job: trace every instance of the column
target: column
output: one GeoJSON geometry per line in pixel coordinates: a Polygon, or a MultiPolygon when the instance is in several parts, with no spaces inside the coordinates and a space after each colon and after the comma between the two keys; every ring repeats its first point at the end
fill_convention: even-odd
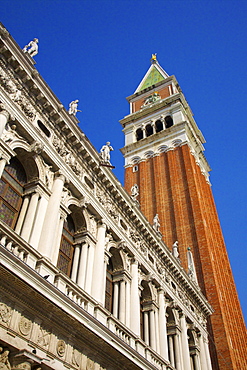
{"type": "Polygon", "coordinates": [[[71,274],[71,278],[76,284],[78,270],[79,264],[79,260],[81,247],[78,243],[75,247],[73,261],[71,274]]]}
{"type": "Polygon", "coordinates": [[[205,338],[204,345],[206,357],[207,366],[207,370],[212,370],[211,360],[209,350],[208,342],[205,338]]]}
{"type": "Polygon", "coordinates": [[[33,192],[35,193],[32,193],[27,211],[23,225],[21,233],[21,237],[28,242],[29,242],[29,238],[31,233],[33,224],[34,222],[37,206],[39,197],[39,193],[37,192],[33,192]]]}
{"type": "Polygon", "coordinates": [[[119,305],[120,303],[119,312],[119,318],[121,322],[125,324],[125,303],[126,305],[125,297],[126,293],[125,288],[125,280],[121,280],[120,283],[120,294],[119,305]]]}
{"type": "Polygon", "coordinates": [[[155,320],[155,330],[156,346],[156,353],[157,351],[160,355],[160,345],[159,328],[159,324],[158,309],[156,308],[154,312],[155,320]]]}
{"type": "Polygon", "coordinates": [[[187,331],[186,319],[184,314],[181,314],[180,320],[181,330],[181,343],[182,347],[183,365],[186,370],[192,369],[191,368],[190,363],[190,358],[188,342],[187,331]]]}
{"type": "Polygon", "coordinates": [[[55,235],[54,230],[57,230],[57,216],[59,212],[62,193],[65,180],[65,175],[60,175],[55,178],[52,189],[52,193],[49,200],[46,212],[44,223],[42,229],[41,236],[39,244],[38,249],[43,255],[51,259],[54,254],[54,247],[53,249],[56,233],[55,235]]]}
{"type": "Polygon", "coordinates": [[[158,293],[159,309],[159,329],[160,349],[160,353],[163,358],[168,361],[168,357],[167,338],[167,332],[166,313],[166,307],[164,295],[164,291],[163,289],[159,289],[158,293]]]}
{"type": "Polygon", "coordinates": [[[118,317],[118,309],[119,293],[119,282],[117,281],[115,282],[114,283],[113,290],[114,288],[113,297],[113,314],[117,319],[118,317]]]}
{"type": "Polygon", "coordinates": [[[38,247],[39,239],[41,234],[42,226],[44,221],[45,213],[47,208],[48,200],[43,196],[40,197],[38,204],[37,211],[33,227],[29,241],[29,242],[33,247],[37,249],[38,247]]]}
{"type": "Polygon", "coordinates": [[[2,110],[0,113],[0,138],[1,138],[6,125],[8,121],[10,116],[8,112],[6,110],[2,110]]]}
{"type": "Polygon", "coordinates": [[[173,336],[171,335],[169,335],[168,338],[169,351],[170,355],[170,362],[173,367],[175,367],[174,351],[173,340],[173,336]]]}
{"type": "Polygon", "coordinates": [[[20,233],[24,220],[27,210],[29,202],[29,195],[26,195],[24,198],[21,209],[18,219],[15,229],[15,231],[17,234],[21,234],[20,233]]]}
{"type": "Polygon", "coordinates": [[[2,158],[1,160],[0,158],[0,178],[1,178],[5,167],[7,163],[8,162],[6,158],[2,158]]]}
{"type": "Polygon", "coordinates": [[[103,222],[98,223],[97,237],[97,241],[95,249],[95,253],[93,269],[92,288],[91,293],[93,297],[103,305],[102,298],[102,293],[104,284],[103,280],[104,272],[105,263],[104,265],[105,242],[105,236],[106,226],[103,222]]]}
{"type": "Polygon", "coordinates": [[[153,307],[149,313],[150,315],[150,344],[151,348],[155,350],[156,352],[156,338],[155,333],[156,335],[155,330],[155,321],[154,310],[153,307]]]}
{"type": "Polygon", "coordinates": [[[138,264],[137,260],[133,260],[131,266],[131,274],[132,278],[131,285],[131,291],[130,320],[130,328],[136,335],[140,336],[140,299],[139,295],[138,278],[138,264]]]}
{"type": "MultiPolygon", "coordinates": [[[[85,291],[89,294],[91,294],[92,286],[92,282],[94,278],[93,276],[93,272],[94,258],[95,250],[94,245],[90,244],[89,243],[87,254],[86,274],[85,279],[85,291]]],[[[94,282],[96,285],[97,281],[97,274],[96,276],[96,281],[94,282]]]]}
{"type": "Polygon", "coordinates": [[[79,263],[77,279],[77,283],[83,290],[85,286],[86,270],[87,265],[88,249],[88,245],[87,243],[83,243],[81,246],[81,250],[79,263]]]}
{"type": "Polygon", "coordinates": [[[141,128],[143,133],[143,138],[146,138],[146,131],[145,126],[143,123],[141,128]]]}
{"type": "Polygon", "coordinates": [[[193,356],[193,358],[194,370],[200,370],[201,368],[199,363],[199,359],[197,351],[196,352],[193,356]]]}
{"type": "Polygon", "coordinates": [[[130,327],[130,282],[128,279],[126,282],[126,300],[125,313],[126,311],[125,323],[128,328],[130,327]]]}
{"type": "Polygon", "coordinates": [[[54,265],[57,266],[58,259],[59,255],[59,251],[61,243],[63,228],[65,218],[66,220],[67,215],[66,213],[62,211],[61,214],[59,211],[57,217],[57,222],[53,222],[57,225],[56,227],[54,240],[53,245],[53,253],[51,257],[51,260],[54,265]]]}
{"type": "Polygon", "coordinates": [[[203,370],[207,370],[207,364],[205,350],[204,344],[203,337],[201,333],[199,333],[198,336],[200,351],[200,355],[201,369],[203,370]]]}
{"type": "Polygon", "coordinates": [[[183,368],[182,366],[180,354],[181,352],[181,348],[179,344],[179,336],[177,332],[174,336],[174,352],[175,356],[176,368],[178,370],[183,370],[181,369],[188,370],[190,369],[190,367],[188,368],[184,366],[183,368]]]}
{"type": "Polygon", "coordinates": [[[101,300],[104,307],[105,307],[105,298],[106,282],[106,276],[107,266],[109,262],[110,253],[106,251],[105,250],[104,262],[103,277],[102,281],[103,283],[102,292],[102,296],[101,300]]]}
{"type": "Polygon", "coordinates": [[[16,154],[9,146],[9,145],[2,141],[0,143],[0,179],[2,176],[3,172],[6,165],[7,163],[8,165],[12,157],[16,156],[16,154]]]}
{"type": "Polygon", "coordinates": [[[147,345],[150,345],[149,330],[149,311],[144,311],[143,313],[143,317],[144,333],[144,340],[147,345]]]}

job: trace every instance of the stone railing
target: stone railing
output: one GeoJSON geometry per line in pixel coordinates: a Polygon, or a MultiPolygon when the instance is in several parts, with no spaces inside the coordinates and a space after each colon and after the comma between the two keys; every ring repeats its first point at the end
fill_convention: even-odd
{"type": "MultiPolygon", "coordinates": [[[[6,260],[10,261],[13,254],[26,267],[31,268],[33,272],[37,272],[37,276],[41,276],[51,284],[61,293],[64,295],[64,299],[70,300],[80,308],[80,313],[84,311],[91,315],[98,324],[106,326],[106,331],[110,332],[111,340],[120,343],[122,342],[130,348],[132,352],[135,351],[147,360],[151,365],[150,369],[169,370],[175,369],[144,342],[141,338],[137,336],[111,314],[88,294],[70,279],[69,277],[62,273],[36,250],[27,243],[9,227],[0,221],[0,247],[1,255],[6,256],[6,260]]],[[[1,261],[4,265],[4,258],[1,258],[1,261]]]]}

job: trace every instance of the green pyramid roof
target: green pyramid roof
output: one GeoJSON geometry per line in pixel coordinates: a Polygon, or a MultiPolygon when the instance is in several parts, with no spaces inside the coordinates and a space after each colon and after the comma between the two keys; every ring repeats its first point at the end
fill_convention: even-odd
{"type": "Polygon", "coordinates": [[[135,92],[139,92],[159,82],[164,80],[169,76],[163,69],[156,60],[151,62],[153,63],[152,64],[135,92]]]}

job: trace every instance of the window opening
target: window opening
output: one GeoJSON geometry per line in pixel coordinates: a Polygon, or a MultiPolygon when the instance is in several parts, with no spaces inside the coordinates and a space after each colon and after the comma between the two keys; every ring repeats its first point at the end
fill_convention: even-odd
{"type": "Polygon", "coordinates": [[[143,139],[143,132],[141,128],[140,128],[136,130],[136,140],[138,141],[142,139],[143,139]]]}
{"type": "Polygon", "coordinates": [[[171,116],[166,116],[165,119],[165,124],[166,128],[168,128],[172,126],[173,126],[173,120],[171,116]]]}
{"type": "Polygon", "coordinates": [[[74,252],[74,238],[75,230],[74,223],[72,218],[69,214],[64,222],[63,231],[60,246],[58,261],[57,266],[59,269],[67,275],[70,276],[71,272],[73,258],[74,252]]]}
{"type": "Polygon", "coordinates": [[[37,123],[39,127],[47,137],[50,137],[51,133],[50,132],[43,123],[39,120],[38,119],[37,123]]]}
{"type": "Polygon", "coordinates": [[[10,164],[6,166],[1,179],[0,180],[0,219],[13,229],[16,224],[19,213],[22,203],[22,198],[24,190],[23,187],[27,180],[25,171],[23,167],[17,158],[12,158],[10,164]]]}
{"type": "Polygon", "coordinates": [[[152,135],[153,133],[153,128],[151,124],[148,124],[145,129],[146,129],[146,133],[147,137],[152,135]]]}
{"type": "Polygon", "coordinates": [[[163,130],[163,122],[162,124],[161,120],[157,120],[155,123],[156,133],[157,133],[163,130]]]}

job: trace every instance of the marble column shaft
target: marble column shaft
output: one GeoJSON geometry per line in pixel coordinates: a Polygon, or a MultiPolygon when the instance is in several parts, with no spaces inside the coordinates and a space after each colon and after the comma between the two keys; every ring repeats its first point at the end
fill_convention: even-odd
{"type": "Polygon", "coordinates": [[[191,369],[190,364],[190,358],[188,342],[187,330],[186,319],[184,314],[182,314],[180,319],[181,329],[181,339],[182,349],[183,361],[183,365],[186,370],[190,370],[191,369]]]}
{"type": "Polygon", "coordinates": [[[10,116],[8,112],[6,110],[2,110],[0,113],[0,138],[1,138],[6,125],[8,121],[10,116]]]}
{"type": "Polygon", "coordinates": [[[54,244],[56,235],[58,219],[57,216],[59,213],[61,199],[65,178],[62,174],[61,176],[56,177],[54,181],[52,189],[52,193],[49,200],[43,225],[39,244],[38,249],[42,254],[50,259],[55,255],[54,250],[54,244]]]}
{"type": "Polygon", "coordinates": [[[162,357],[166,360],[168,360],[168,356],[167,337],[167,332],[166,313],[166,307],[164,295],[164,292],[161,288],[158,292],[159,306],[159,328],[160,348],[160,353],[162,357]]]}
{"type": "Polygon", "coordinates": [[[105,236],[106,226],[103,222],[98,224],[97,239],[97,243],[96,243],[94,260],[93,271],[92,288],[91,292],[92,296],[103,305],[102,297],[104,295],[102,294],[104,285],[103,279],[104,275],[104,269],[105,265],[104,261],[105,247],[105,236]]]}
{"type": "Polygon", "coordinates": [[[135,334],[139,336],[140,334],[140,300],[138,282],[138,263],[137,261],[133,261],[131,265],[131,274],[132,278],[131,285],[131,303],[130,312],[131,310],[130,319],[130,328],[135,334]]]}
{"type": "Polygon", "coordinates": [[[24,221],[21,233],[22,238],[28,242],[29,242],[29,238],[32,230],[32,228],[34,221],[37,207],[38,203],[39,195],[37,192],[33,192],[31,196],[27,211],[24,221]]]}

